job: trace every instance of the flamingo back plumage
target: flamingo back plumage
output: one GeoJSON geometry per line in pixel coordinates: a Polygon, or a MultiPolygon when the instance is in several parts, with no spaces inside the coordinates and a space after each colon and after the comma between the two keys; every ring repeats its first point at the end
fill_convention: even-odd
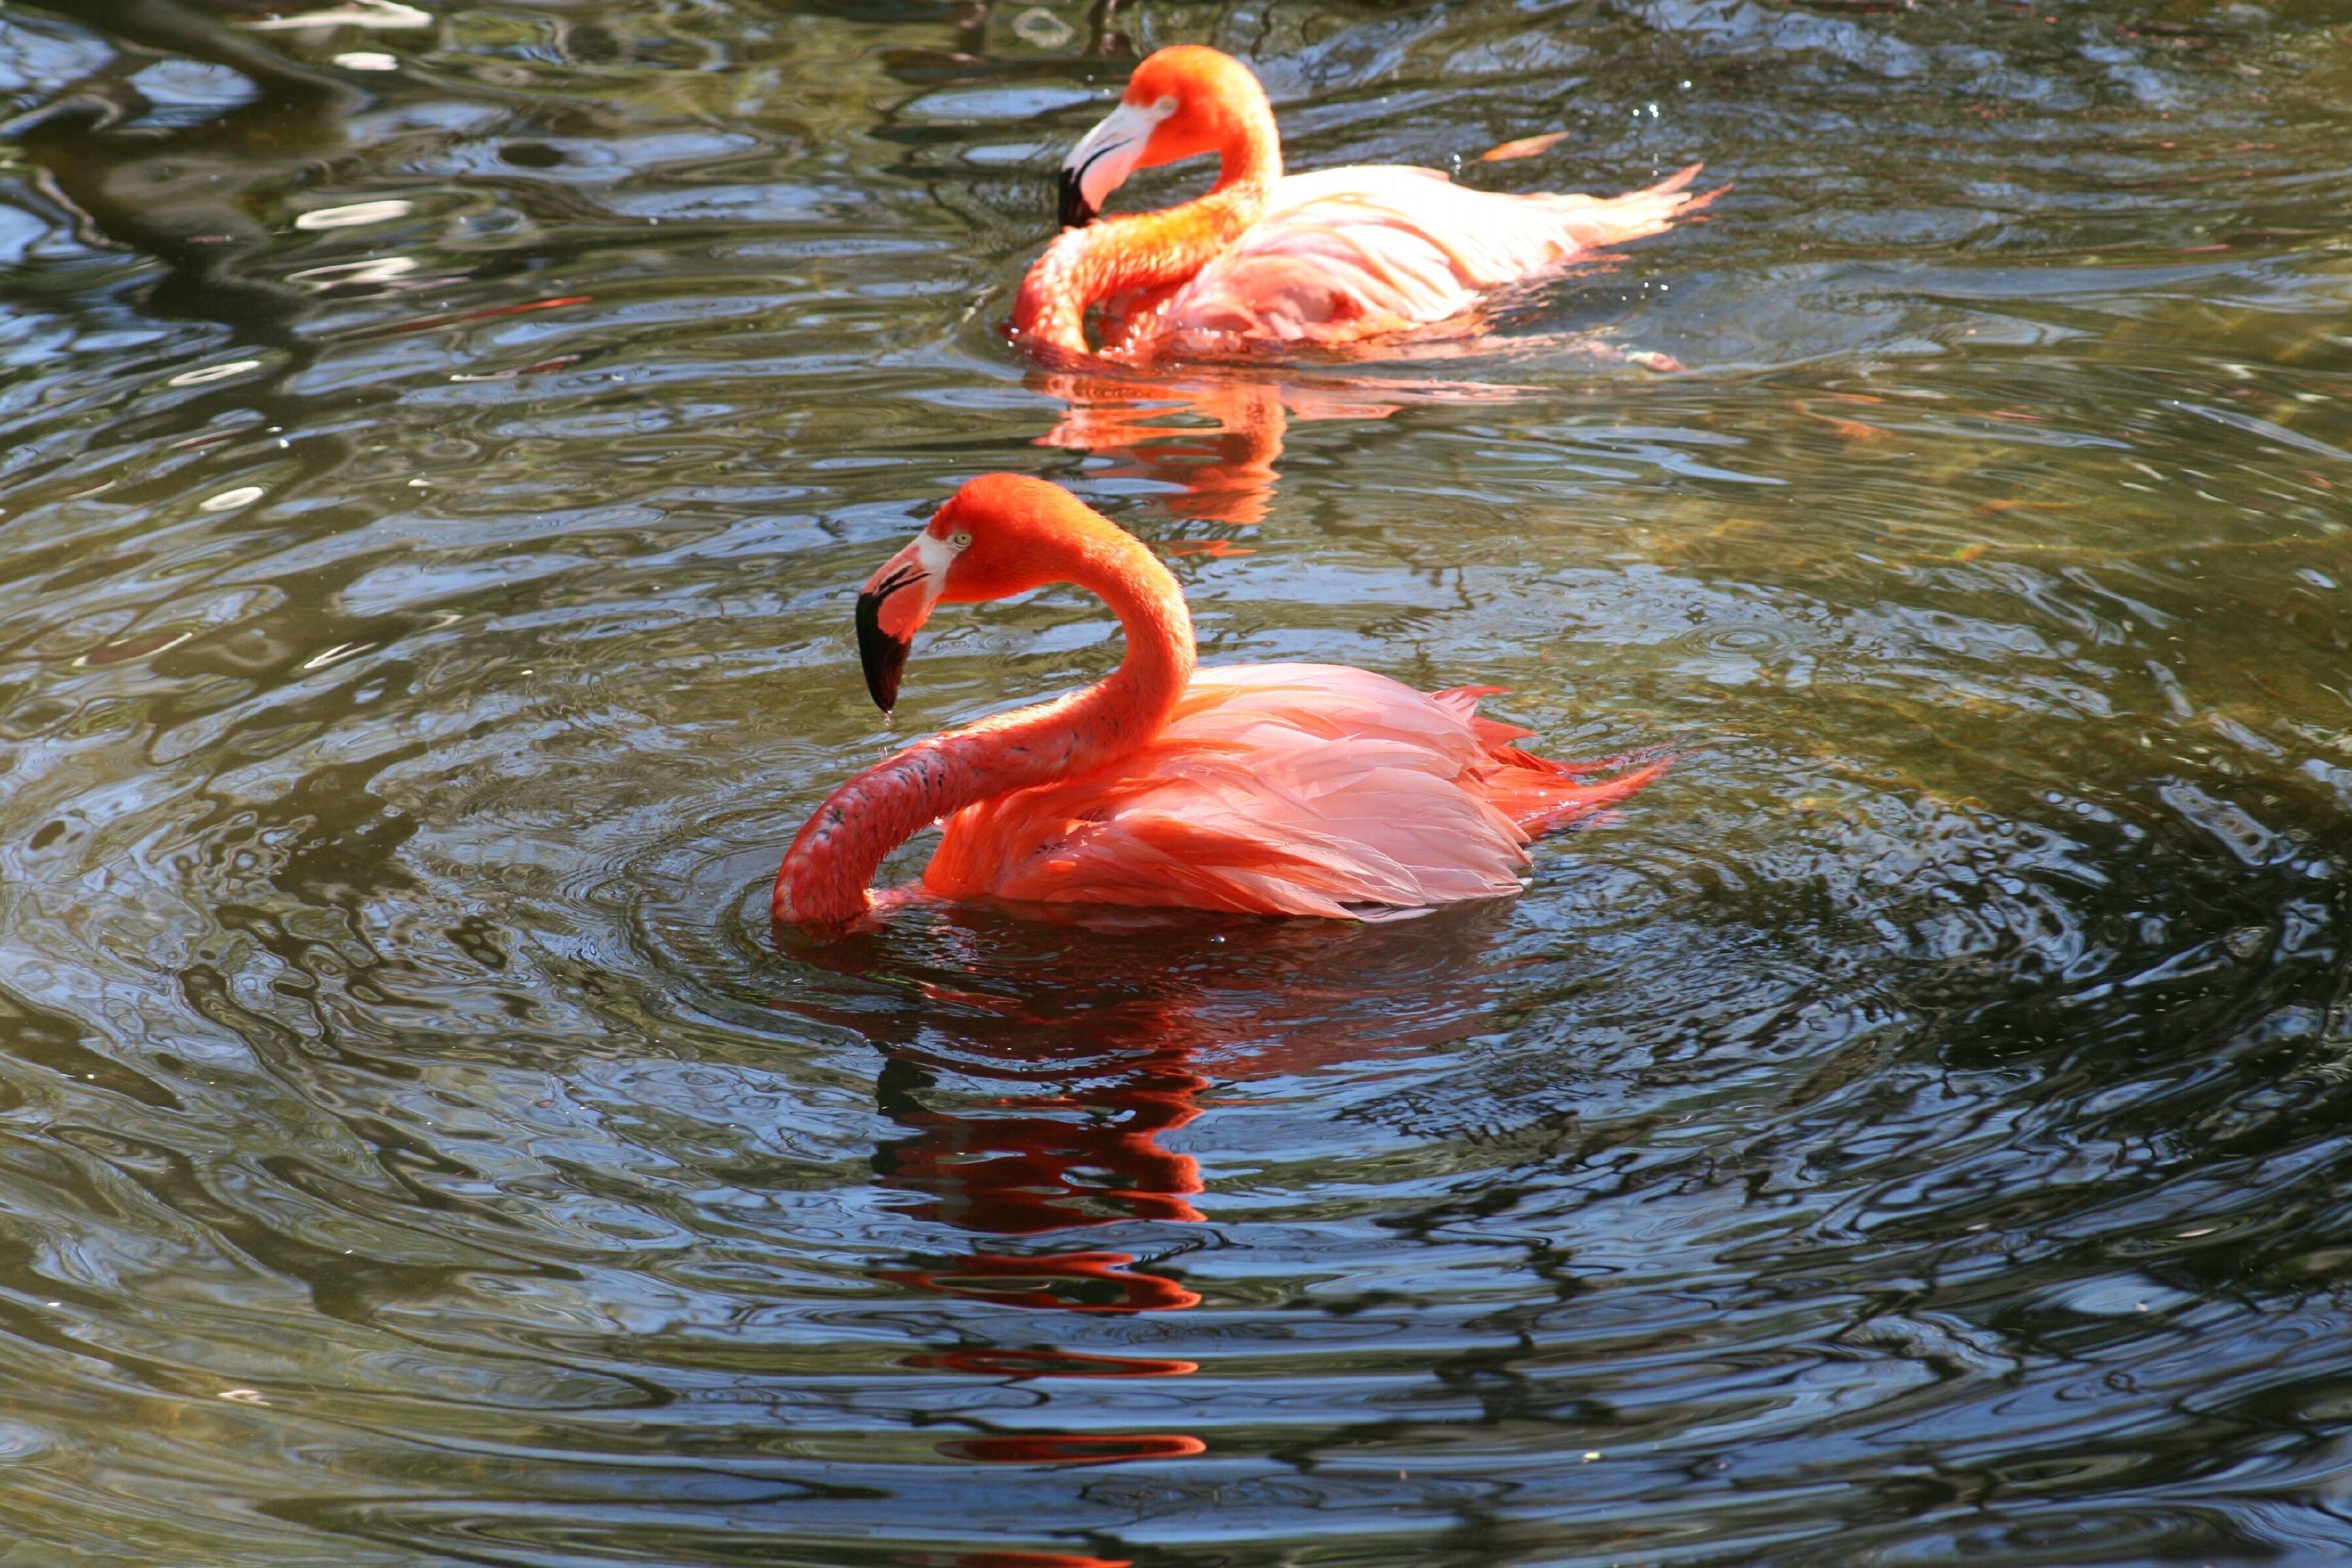
{"type": "Polygon", "coordinates": [[[944,898],[992,897],[1024,902],[1170,906],[1344,918],[1518,891],[1528,839],[1632,795],[1664,771],[1661,763],[1596,783],[1581,782],[1586,770],[1534,757],[1510,743],[1528,733],[1476,716],[1477,688],[1428,695],[1369,671],[1327,665],[1279,664],[1198,669],[1165,729],[1140,751],[1083,774],[993,797],[955,813],[923,879],[926,889],[944,898]]]}
{"type": "Polygon", "coordinates": [[[1132,306],[1115,333],[1124,353],[1267,341],[1335,344],[1414,329],[1465,315],[1485,290],[1524,280],[1592,250],[1664,231],[1712,198],[1686,188],[1698,171],[1695,164],[1654,186],[1608,199],[1578,195],[1507,195],[1465,188],[1438,170],[1374,164],[1287,175],[1274,184],[1271,207],[1233,246],[1182,284],[1132,306]]]}

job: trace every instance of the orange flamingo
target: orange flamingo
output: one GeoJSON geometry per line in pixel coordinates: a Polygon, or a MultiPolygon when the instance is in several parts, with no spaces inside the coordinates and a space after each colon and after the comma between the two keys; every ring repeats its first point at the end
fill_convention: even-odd
{"type": "Polygon", "coordinates": [[[1465,314],[1484,291],[1526,279],[1592,249],[1660,232],[1713,197],[1687,192],[1696,163],[1656,186],[1607,199],[1580,195],[1511,195],[1460,188],[1439,170],[1391,165],[1346,167],[1286,177],[1272,109],[1259,83],[1241,62],[1204,46],[1172,46],[1150,55],[1134,71],[1119,105],[1073,148],[1061,171],[1063,231],[1026,274],[1011,324],[1015,338],[1066,355],[1088,355],[1085,320],[1091,306],[1106,305],[1105,353],[1134,359],[1169,353],[1221,353],[1270,344],[1339,345],[1456,320],[1465,331],[1477,330],[1465,314]],[[1173,208],[1093,222],[1103,200],[1134,171],[1214,152],[1221,159],[1219,180],[1208,195],[1173,208]]]}
{"type": "Polygon", "coordinates": [[[1663,772],[1662,762],[1591,784],[1579,781],[1607,765],[1548,762],[1511,744],[1529,732],[1477,717],[1476,700],[1497,689],[1467,687],[1428,695],[1363,669],[1310,663],[1195,668],[1195,638],[1179,584],[1145,545],[1055,485],[1000,473],[971,480],[866,584],[856,605],[860,651],[870,694],[887,713],[894,705],[908,647],[937,603],[985,602],[1068,581],[1099,595],[1121,619],[1129,648],[1120,668],[1093,688],[918,742],[839,787],[815,810],[785,855],[772,897],[776,920],[822,928],[854,921],[877,907],[869,884],[883,858],[926,826],[948,819],[920,887],[934,897],[1039,903],[1157,906],[1343,918],[1518,892],[1529,839],[1629,795],[1663,772]]]}

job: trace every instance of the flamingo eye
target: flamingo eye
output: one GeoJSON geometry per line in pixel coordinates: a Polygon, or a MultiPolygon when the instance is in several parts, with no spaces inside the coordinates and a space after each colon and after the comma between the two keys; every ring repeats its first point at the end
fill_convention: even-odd
{"type": "Polygon", "coordinates": [[[969,531],[958,531],[950,536],[950,542],[956,549],[961,551],[968,548],[972,542],[972,536],[969,531]]]}

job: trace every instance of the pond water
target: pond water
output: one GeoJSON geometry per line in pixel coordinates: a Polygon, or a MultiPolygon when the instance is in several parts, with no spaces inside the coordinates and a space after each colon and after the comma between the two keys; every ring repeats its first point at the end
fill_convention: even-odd
{"type": "MultiPolygon", "coordinates": [[[[2352,1557],[2352,29],[2336,6],[2172,0],[1774,6],[1760,0],[937,4],[925,0],[514,0],[342,5],[299,27],[231,6],[64,0],[0,11],[0,1563],[23,1564],[1673,1565],[2332,1563],[2352,1557]],[[1106,673],[1117,628],[1075,590],[937,616],[886,726],[857,676],[849,595],[961,479],[998,468],[1057,479],[1168,552],[1213,660],[1331,658],[1432,687],[1486,681],[1554,755],[1673,750],[1672,773],[1603,822],[1544,844],[1525,897],[1370,927],[1194,917],[1106,926],[936,908],[824,948],[771,931],[765,885],[813,801],[887,745],[1106,673]],[[1013,283],[1051,230],[1055,166],[1148,47],[1192,39],[1245,55],[1275,94],[1294,166],[1414,161],[1500,189],[1626,189],[1697,160],[1731,189],[1695,223],[1503,301],[1486,342],[1371,363],[1048,376],[1000,341],[1013,283]],[[1480,164],[1485,147],[1558,129],[1543,157],[1480,164]]],[[[1129,204],[1199,187],[1180,169],[1142,178],[1129,204]]]]}

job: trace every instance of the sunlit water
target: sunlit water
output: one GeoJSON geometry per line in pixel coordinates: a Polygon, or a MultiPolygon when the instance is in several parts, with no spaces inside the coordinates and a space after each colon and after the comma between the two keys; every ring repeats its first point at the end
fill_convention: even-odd
{"type": "Polygon", "coordinates": [[[2325,5],[1591,4],[1003,6],[732,0],[421,1],[428,25],[131,35],[131,6],[0,11],[6,91],[0,689],[0,1563],[29,1564],[1540,1564],[2339,1563],[2352,1554],[2352,994],[2347,990],[2352,450],[2352,32],[2325,5]],[[770,931],[764,884],[813,800],[892,742],[1103,674],[1119,655],[1108,617],[1071,590],[936,617],[888,729],[857,679],[847,595],[961,478],[1004,467],[1059,479],[1170,552],[1213,659],[1333,658],[1432,687],[1481,680],[1558,755],[1675,750],[1674,772],[1608,821],[1543,846],[1526,897],[1376,927],[1185,917],[1097,929],[938,909],[824,949],[770,931]],[[1464,175],[1497,187],[1623,189],[1698,159],[1733,189],[1697,224],[1504,303],[1494,344],[1393,363],[1054,382],[995,335],[1052,214],[1052,168],[1143,48],[1188,38],[1245,53],[1276,95],[1294,164],[1452,159],[1552,128],[1559,149],[1464,175]]]}

